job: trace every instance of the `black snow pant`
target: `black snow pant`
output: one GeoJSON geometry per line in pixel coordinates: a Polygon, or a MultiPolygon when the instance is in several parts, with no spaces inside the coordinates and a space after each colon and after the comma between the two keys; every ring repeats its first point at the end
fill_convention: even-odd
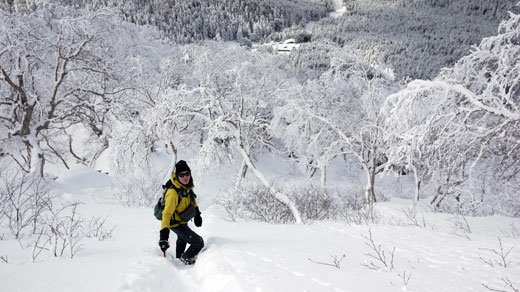
{"type": "Polygon", "coordinates": [[[176,246],[176,258],[180,258],[183,253],[185,253],[185,258],[192,258],[196,256],[204,246],[204,242],[202,237],[197,234],[189,228],[188,224],[180,224],[179,226],[171,229],[172,231],[176,233],[177,237],[176,246]],[[187,244],[190,244],[189,248],[185,251],[187,244]]]}

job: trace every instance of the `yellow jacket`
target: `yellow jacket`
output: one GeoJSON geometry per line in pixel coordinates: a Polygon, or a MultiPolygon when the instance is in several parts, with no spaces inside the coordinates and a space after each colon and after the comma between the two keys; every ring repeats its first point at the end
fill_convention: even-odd
{"type": "Polygon", "coordinates": [[[171,177],[171,181],[177,189],[184,189],[188,195],[181,198],[180,203],[178,199],[179,195],[175,189],[175,188],[168,189],[165,195],[165,206],[163,212],[162,211],[161,229],[168,228],[173,228],[178,226],[181,224],[186,224],[187,222],[182,221],[176,212],[180,213],[186,209],[190,205],[190,201],[193,199],[192,203],[195,208],[197,207],[195,199],[192,195],[193,184],[191,179],[189,186],[185,186],[179,182],[174,172],[171,177]]]}

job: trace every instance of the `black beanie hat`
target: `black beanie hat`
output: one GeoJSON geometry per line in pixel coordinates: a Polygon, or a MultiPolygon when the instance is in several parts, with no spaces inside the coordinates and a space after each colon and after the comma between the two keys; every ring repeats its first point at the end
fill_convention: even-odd
{"type": "Polygon", "coordinates": [[[191,174],[191,170],[188,165],[184,160],[181,160],[177,162],[175,166],[175,174],[177,175],[182,172],[187,171],[189,171],[191,174]]]}

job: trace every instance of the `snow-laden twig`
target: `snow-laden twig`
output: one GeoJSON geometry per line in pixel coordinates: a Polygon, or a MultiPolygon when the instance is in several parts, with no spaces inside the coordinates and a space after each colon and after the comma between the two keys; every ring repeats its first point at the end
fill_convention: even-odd
{"type": "Polygon", "coordinates": [[[372,237],[371,229],[369,229],[369,236],[361,235],[367,240],[365,243],[371,250],[371,252],[364,255],[375,260],[375,262],[371,260],[368,262],[366,261],[363,263],[361,265],[373,270],[380,270],[384,269],[390,271],[394,269],[394,263],[395,245],[389,253],[390,257],[387,257],[387,253],[382,249],[381,244],[376,244],[372,237]]]}
{"type": "Polygon", "coordinates": [[[436,88],[442,89],[448,92],[451,91],[462,95],[466,97],[473,105],[479,109],[483,110],[492,114],[500,117],[504,117],[510,120],[520,120],[520,113],[512,111],[512,110],[506,107],[508,106],[500,103],[495,103],[491,106],[483,102],[481,97],[477,96],[471,91],[459,84],[451,84],[447,82],[439,80],[433,81],[419,80],[415,80],[408,85],[407,91],[411,93],[415,93],[424,92],[431,89],[436,88]]]}
{"type": "Polygon", "coordinates": [[[495,249],[484,248],[480,248],[480,250],[488,251],[489,252],[495,256],[496,257],[492,259],[486,258],[481,257],[483,256],[479,256],[480,259],[487,264],[493,267],[497,265],[501,267],[507,268],[510,263],[510,262],[507,258],[510,253],[514,247],[515,246],[512,246],[506,250],[503,245],[500,237],[498,238],[499,244],[499,250],[495,249]]]}
{"type": "Polygon", "coordinates": [[[402,211],[407,219],[408,219],[408,223],[413,226],[424,228],[427,227],[427,224],[424,217],[424,215],[421,211],[421,218],[417,218],[418,213],[417,210],[416,205],[414,205],[410,207],[403,208],[402,211]]]}
{"type": "Polygon", "coordinates": [[[511,290],[507,290],[501,289],[493,288],[483,283],[482,284],[485,288],[491,291],[500,292],[520,292],[520,289],[515,287],[509,278],[505,277],[507,278],[502,278],[502,280],[504,284],[504,288],[508,289],[512,289],[511,290]]]}
{"type": "Polygon", "coordinates": [[[470,236],[468,235],[472,233],[472,231],[470,226],[465,216],[462,215],[458,216],[458,215],[449,220],[453,223],[453,229],[450,233],[457,236],[465,238],[469,240],[471,240],[470,236]]]}
{"type": "Polygon", "coordinates": [[[98,239],[99,241],[103,241],[109,239],[113,237],[113,232],[114,228],[107,228],[105,224],[108,217],[108,215],[104,216],[96,217],[92,217],[88,224],[85,234],[86,237],[91,238],[93,237],[98,239]]]}
{"type": "Polygon", "coordinates": [[[32,252],[32,260],[35,261],[40,254],[45,250],[47,251],[50,249],[47,247],[51,242],[51,237],[46,233],[48,233],[47,226],[41,226],[40,229],[35,235],[37,235],[35,240],[34,240],[32,252]]]}
{"type": "Polygon", "coordinates": [[[313,263],[324,265],[332,266],[337,268],[340,269],[341,267],[341,262],[346,256],[344,253],[341,258],[337,258],[339,257],[337,255],[331,256],[333,258],[333,262],[331,263],[321,262],[313,260],[310,258],[308,258],[309,261],[313,263]]]}
{"type": "Polygon", "coordinates": [[[84,236],[83,230],[82,230],[84,222],[77,210],[79,203],[75,203],[71,205],[71,214],[65,218],[63,224],[64,234],[68,243],[70,251],[70,258],[72,259],[78,252],[82,250],[82,245],[80,242],[84,236]]]}
{"type": "Polygon", "coordinates": [[[412,276],[411,272],[410,274],[409,272],[407,275],[406,270],[405,271],[404,269],[402,274],[398,274],[398,276],[402,279],[404,287],[406,288],[412,276]]]}
{"type": "Polygon", "coordinates": [[[515,224],[511,223],[511,228],[510,232],[504,231],[502,232],[504,236],[512,238],[520,238],[520,230],[515,224]]]}

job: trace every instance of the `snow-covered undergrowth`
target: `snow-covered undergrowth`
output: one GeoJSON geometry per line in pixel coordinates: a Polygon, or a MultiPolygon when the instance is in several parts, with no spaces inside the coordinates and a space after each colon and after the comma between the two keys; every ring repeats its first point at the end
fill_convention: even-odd
{"type": "MultiPolygon", "coordinates": [[[[465,217],[432,212],[422,201],[415,208],[410,200],[395,198],[375,205],[382,218],[378,224],[364,225],[347,224],[344,220],[309,222],[303,225],[283,224],[278,225],[244,220],[231,221],[225,210],[211,203],[228,187],[223,179],[229,171],[206,175],[198,187],[204,222],[201,228],[192,227],[204,237],[206,245],[195,266],[186,267],[172,257],[173,251],[169,249],[167,258],[163,257],[157,245],[159,222],[153,217],[151,208],[131,208],[112,203],[110,176],[82,167],[76,167],[57,178],[54,191],[64,200],[81,201],[79,212],[85,218],[92,216],[107,216],[106,227],[113,229],[111,238],[103,241],[93,238],[86,238],[81,241],[81,248],[72,260],[66,256],[54,258],[50,253],[44,253],[33,261],[31,257],[31,248],[23,248],[29,239],[15,240],[6,229],[1,229],[0,252],[0,279],[2,291],[42,291],[162,291],[166,290],[207,292],[230,291],[485,291],[489,288],[515,292],[520,286],[520,219],[499,216],[485,217],[465,217]]],[[[410,181],[405,178],[396,179],[388,176],[383,179],[387,188],[407,188],[410,181]]],[[[280,169],[270,175],[289,182],[290,173],[285,169],[280,169]]],[[[338,183],[344,175],[331,171],[331,184],[338,183]]]]}

